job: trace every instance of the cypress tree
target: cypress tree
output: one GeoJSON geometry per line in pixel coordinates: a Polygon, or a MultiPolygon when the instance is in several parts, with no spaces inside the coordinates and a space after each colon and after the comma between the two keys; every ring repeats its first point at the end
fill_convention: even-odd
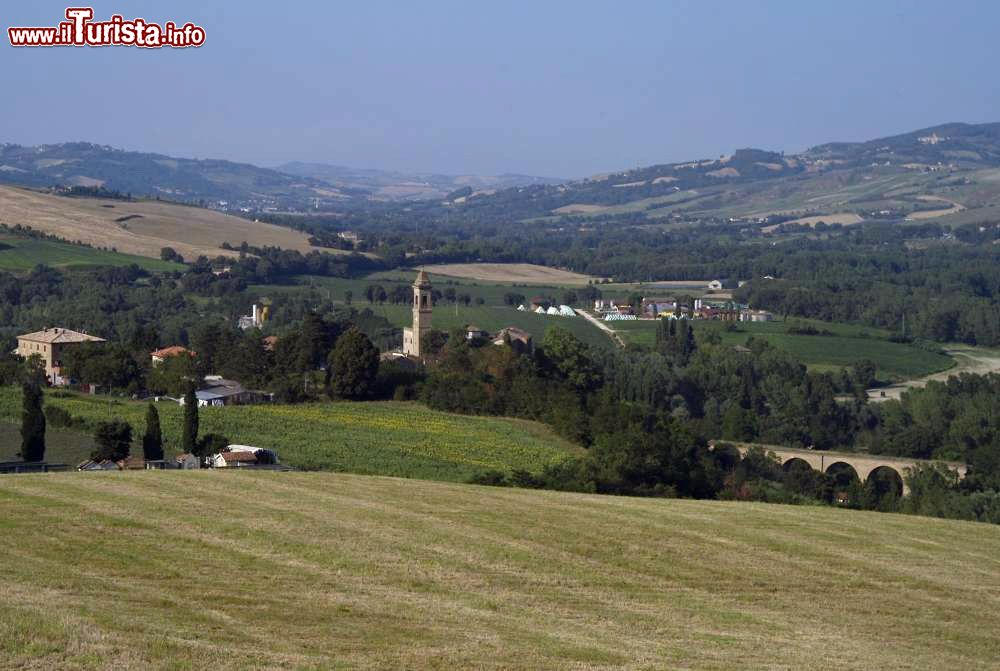
{"type": "Polygon", "coordinates": [[[146,426],[142,441],[143,455],[146,460],[162,460],[164,455],[161,429],[157,410],[153,403],[149,403],[146,416],[146,426]]]}
{"type": "Polygon", "coordinates": [[[21,435],[22,439],[20,457],[27,462],[36,462],[44,460],[46,421],[42,407],[43,395],[41,388],[37,381],[32,380],[22,384],[23,409],[22,414],[21,435]]]}
{"type": "Polygon", "coordinates": [[[184,419],[182,439],[182,448],[183,452],[194,454],[197,452],[197,442],[199,426],[198,409],[197,399],[194,386],[190,384],[184,398],[184,419]]]}

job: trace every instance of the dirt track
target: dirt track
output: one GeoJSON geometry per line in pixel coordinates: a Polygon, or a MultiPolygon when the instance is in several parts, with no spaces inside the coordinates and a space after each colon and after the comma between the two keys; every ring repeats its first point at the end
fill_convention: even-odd
{"type": "Polygon", "coordinates": [[[948,370],[881,388],[875,388],[867,390],[869,400],[873,402],[881,402],[892,399],[898,400],[904,391],[925,386],[930,380],[944,381],[963,372],[981,374],[1000,372],[1000,352],[993,350],[979,350],[972,348],[954,348],[945,350],[947,354],[956,360],[956,365],[948,370]]]}

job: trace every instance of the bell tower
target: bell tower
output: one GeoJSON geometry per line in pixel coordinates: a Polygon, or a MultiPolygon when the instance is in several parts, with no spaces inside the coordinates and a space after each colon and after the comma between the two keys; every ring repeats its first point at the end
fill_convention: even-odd
{"type": "Polygon", "coordinates": [[[412,327],[408,329],[403,328],[403,354],[417,358],[421,357],[421,347],[424,336],[431,330],[432,320],[432,289],[431,284],[422,268],[418,273],[412,287],[413,291],[412,306],[412,327]]]}

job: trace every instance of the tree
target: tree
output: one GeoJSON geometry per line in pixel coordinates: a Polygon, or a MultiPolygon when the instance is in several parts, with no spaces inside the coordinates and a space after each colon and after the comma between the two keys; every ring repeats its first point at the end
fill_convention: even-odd
{"type": "Polygon", "coordinates": [[[204,457],[222,452],[229,446],[229,440],[225,435],[214,433],[207,433],[199,440],[194,452],[195,456],[204,457]]]}
{"type": "Polygon", "coordinates": [[[581,392],[592,391],[602,384],[602,374],[598,365],[591,359],[589,348],[569,332],[559,327],[553,327],[548,330],[544,336],[542,345],[545,356],[552,365],[559,376],[564,379],[581,392]]]}
{"type": "Polygon", "coordinates": [[[133,435],[132,428],[128,423],[118,420],[108,422],[102,422],[96,425],[94,436],[95,448],[92,454],[92,459],[96,461],[110,460],[117,461],[127,458],[130,452],[133,435]]]}
{"type": "Polygon", "coordinates": [[[195,391],[194,385],[189,385],[184,397],[184,419],[182,437],[182,450],[187,453],[195,454],[197,447],[197,443],[199,426],[198,403],[195,391]]]}
{"type": "Polygon", "coordinates": [[[330,395],[337,398],[360,399],[368,397],[373,390],[379,367],[379,352],[361,330],[352,328],[341,336],[330,354],[328,362],[328,370],[330,377],[330,395]]]}
{"type": "Polygon", "coordinates": [[[37,380],[28,380],[22,386],[23,409],[22,413],[21,436],[22,440],[20,456],[25,462],[36,462],[44,460],[45,446],[46,421],[43,409],[43,392],[37,380]]]}
{"type": "Polygon", "coordinates": [[[162,436],[159,419],[158,412],[154,404],[149,403],[146,416],[146,426],[142,441],[143,455],[146,460],[162,460],[164,456],[162,436]]]}

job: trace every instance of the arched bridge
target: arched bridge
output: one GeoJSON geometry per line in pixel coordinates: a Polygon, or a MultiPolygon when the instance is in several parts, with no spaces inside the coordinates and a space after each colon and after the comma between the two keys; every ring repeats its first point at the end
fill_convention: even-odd
{"type": "MultiPolygon", "coordinates": [[[[967,471],[966,464],[958,462],[942,462],[858,453],[847,453],[760,445],[766,452],[775,454],[786,469],[796,460],[804,462],[814,469],[824,473],[830,472],[835,466],[844,465],[851,467],[863,484],[877,469],[888,468],[895,472],[902,483],[902,492],[905,496],[909,491],[905,477],[907,470],[921,464],[942,463],[959,474],[959,478],[964,478],[967,471]]],[[[753,445],[734,443],[732,444],[739,452],[742,458],[753,445]]],[[[716,448],[713,443],[710,448],[716,448]]]]}

